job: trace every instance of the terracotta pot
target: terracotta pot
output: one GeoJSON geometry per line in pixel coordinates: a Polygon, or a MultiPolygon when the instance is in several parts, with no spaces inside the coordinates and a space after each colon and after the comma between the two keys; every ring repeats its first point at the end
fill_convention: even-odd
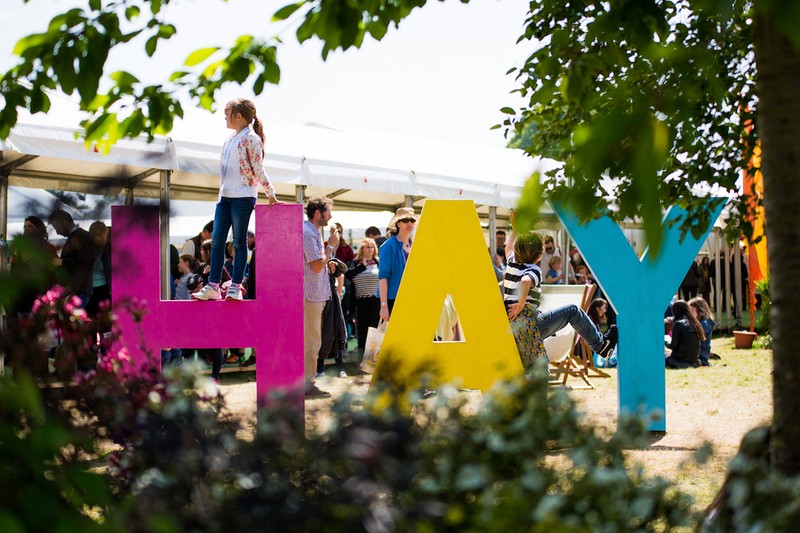
{"type": "Polygon", "coordinates": [[[735,342],[735,348],[740,349],[747,349],[752,348],[753,343],[758,335],[754,332],[746,331],[733,331],[735,342]]]}

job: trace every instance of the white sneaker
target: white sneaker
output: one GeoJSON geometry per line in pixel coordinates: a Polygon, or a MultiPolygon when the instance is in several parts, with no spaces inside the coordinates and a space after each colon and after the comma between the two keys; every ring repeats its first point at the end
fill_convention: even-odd
{"type": "Polygon", "coordinates": [[[218,289],[210,285],[205,285],[201,290],[194,293],[190,296],[195,300],[199,300],[204,301],[209,300],[218,301],[222,299],[221,294],[218,289]]]}
{"type": "Polygon", "coordinates": [[[236,285],[232,285],[228,288],[225,299],[227,301],[229,300],[242,301],[243,297],[240,286],[236,285]]]}
{"type": "Polygon", "coordinates": [[[346,378],[348,377],[345,371],[340,371],[339,374],[339,378],[346,378]]]}

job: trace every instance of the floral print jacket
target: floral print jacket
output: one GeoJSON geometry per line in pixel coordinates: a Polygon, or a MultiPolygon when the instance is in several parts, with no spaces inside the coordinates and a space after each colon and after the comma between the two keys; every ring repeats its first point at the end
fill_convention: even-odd
{"type": "Polygon", "coordinates": [[[251,130],[239,140],[237,149],[241,182],[243,186],[253,187],[260,183],[263,187],[268,197],[275,197],[275,191],[264,169],[263,160],[263,146],[260,137],[250,128],[247,129],[251,130]]]}

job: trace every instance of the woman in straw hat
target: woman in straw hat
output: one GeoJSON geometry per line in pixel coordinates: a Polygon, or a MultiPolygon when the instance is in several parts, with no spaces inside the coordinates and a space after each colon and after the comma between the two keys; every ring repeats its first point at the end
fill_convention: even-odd
{"type": "Polygon", "coordinates": [[[402,207],[397,209],[395,214],[388,226],[394,233],[380,248],[379,285],[377,294],[380,299],[380,318],[388,321],[392,310],[412,244],[411,236],[415,228],[418,218],[412,207],[402,207]]]}

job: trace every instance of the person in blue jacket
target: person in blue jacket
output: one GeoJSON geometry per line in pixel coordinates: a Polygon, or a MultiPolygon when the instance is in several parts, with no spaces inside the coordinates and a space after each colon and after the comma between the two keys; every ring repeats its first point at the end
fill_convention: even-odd
{"type": "Polygon", "coordinates": [[[395,214],[388,226],[394,233],[380,248],[379,283],[377,294],[380,300],[380,319],[388,322],[395,301],[407,260],[411,250],[412,242],[411,237],[419,218],[411,207],[402,207],[397,209],[395,214]]]}

